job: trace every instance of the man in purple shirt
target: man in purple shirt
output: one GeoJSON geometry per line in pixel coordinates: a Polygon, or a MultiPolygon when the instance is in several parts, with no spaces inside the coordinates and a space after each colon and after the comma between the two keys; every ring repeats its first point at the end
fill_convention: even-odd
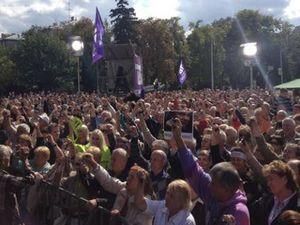
{"type": "Polygon", "coordinates": [[[237,171],[230,163],[225,162],[216,164],[207,174],[196,161],[197,160],[190,150],[186,146],[181,136],[181,132],[182,124],[178,118],[173,121],[172,131],[173,129],[173,136],[177,144],[179,156],[184,174],[187,181],[205,203],[208,212],[207,219],[207,225],[220,225],[225,223],[229,218],[233,219],[236,225],[250,225],[249,212],[246,205],[247,199],[245,193],[240,190],[241,180],[237,171]]]}

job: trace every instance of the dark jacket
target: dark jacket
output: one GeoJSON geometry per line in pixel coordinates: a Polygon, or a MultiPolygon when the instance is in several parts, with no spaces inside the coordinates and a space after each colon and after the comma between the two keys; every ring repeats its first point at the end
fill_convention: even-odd
{"type": "MultiPolygon", "coordinates": [[[[250,208],[251,220],[251,224],[258,225],[267,225],[268,223],[268,219],[274,205],[274,196],[271,194],[264,196],[255,202],[253,204],[250,208]]],[[[280,219],[281,214],[285,211],[288,210],[293,210],[299,212],[300,210],[300,194],[299,192],[293,196],[285,207],[273,221],[270,225],[284,225],[282,221],[280,219]]]]}
{"type": "Polygon", "coordinates": [[[16,193],[21,191],[26,185],[30,183],[30,180],[28,179],[23,178],[10,175],[10,174],[3,170],[0,170],[0,224],[3,225],[17,225],[21,224],[20,216],[19,212],[19,208],[17,200],[16,193]]]}

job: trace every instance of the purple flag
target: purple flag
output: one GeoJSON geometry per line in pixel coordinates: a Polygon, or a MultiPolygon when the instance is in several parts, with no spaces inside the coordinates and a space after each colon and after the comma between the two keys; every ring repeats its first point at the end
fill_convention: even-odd
{"type": "Polygon", "coordinates": [[[97,7],[96,8],[96,14],[94,28],[94,38],[92,55],[93,63],[95,63],[103,57],[104,57],[104,53],[103,36],[105,32],[105,31],[100,14],[97,7]]]}
{"type": "Polygon", "coordinates": [[[140,95],[143,88],[143,73],[142,58],[136,54],[134,54],[134,75],[133,79],[134,89],[135,94],[140,95]]]}
{"type": "Polygon", "coordinates": [[[182,60],[181,61],[178,74],[178,80],[181,85],[183,85],[183,84],[187,78],[187,74],[185,68],[184,68],[182,60]]]}

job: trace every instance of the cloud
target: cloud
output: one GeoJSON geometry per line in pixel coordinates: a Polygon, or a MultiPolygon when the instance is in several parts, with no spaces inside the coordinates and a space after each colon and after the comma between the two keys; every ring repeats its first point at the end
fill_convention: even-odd
{"type": "Polygon", "coordinates": [[[179,13],[180,0],[151,0],[145,1],[137,0],[133,0],[133,5],[136,11],[137,17],[145,19],[145,18],[152,17],[165,19],[177,16],[179,16],[180,12],[179,13]]]}
{"type": "Polygon", "coordinates": [[[284,9],[290,4],[285,0],[262,0],[258,1],[248,0],[220,0],[208,1],[180,0],[180,15],[184,23],[186,24],[192,21],[201,20],[205,23],[209,23],[217,19],[235,15],[239,11],[243,9],[248,9],[259,10],[261,13],[274,15],[276,17],[283,17],[284,9]]]}
{"type": "MultiPolygon", "coordinates": [[[[234,16],[240,10],[245,8],[258,10],[263,13],[273,15],[277,18],[282,18],[287,20],[296,25],[300,25],[300,0],[262,0],[258,1],[248,0],[129,0],[130,6],[134,7],[138,18],[146,18],[150,17],[161,18],[168,18],[178,16],[182,18],[181,21],[186,28],[190,21],[203,20],[206,24],[223,17],[234,16]]],[[[0,7],[0,32],[15,32],[20,33],[34,25],[47,26],[60,21],[65,21],[69,19],[68,4],[68,0],[1,0],[0,7]]],[[[109,19],[110,9],[115,8],[117,3],[113,0],[70,0],[70,5],[71,11],[70,16],[74,16],[78,18],[83,16],[88,17],[94,20],[95,12],[95,8],[97,5],[103,19],[109,19]]]]}
{"type": "MultiPolygon", "coordinates": [[[[68,20],[69,16],[68,5],[68,0],[1,0],[0,7],[0,33],[10,32],[11,33],[20,33],[28,29],[33,25],[44,26],[48,26],[56,22],[64,21],[68,20]]],[[[79,18],[83,16],[93,19],[95,14],[95,9],[97,4],[103,18],[107,18],[109,14],[109,10],[114,6],[114,2],[111,0],[100,0],[96,1],[86,0],[72,0],[70,6],[71,10],[69,15],[79,18]]]]}
{"type": "Polygon", "coordinates": [[[298,0],[290,0],[289,6],[284,9],[284,14],[287,18],[292,19],[298,19],[299,21],[300,17],[300,1],[298,0]]]}

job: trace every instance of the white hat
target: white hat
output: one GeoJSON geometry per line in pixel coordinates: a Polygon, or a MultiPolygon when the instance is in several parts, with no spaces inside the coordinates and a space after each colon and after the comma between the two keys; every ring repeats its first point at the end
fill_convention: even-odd
{"type": "Polygon", "coordinates": [[[44,114],[39,115],[40,120],[41,119],[48,124],[49,124],[50,120],[46,113],[42,113],[44,114]]]}

